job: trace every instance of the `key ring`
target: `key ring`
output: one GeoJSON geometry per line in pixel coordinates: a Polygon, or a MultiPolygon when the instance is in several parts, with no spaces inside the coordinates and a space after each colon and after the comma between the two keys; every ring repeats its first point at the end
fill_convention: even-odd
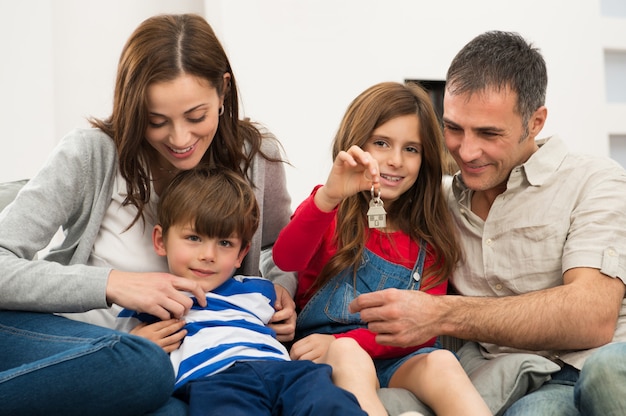
{"type": "Polygon", "coordinates": [[[377,203],[381,201],[380,197],[381,193],[380,187],[376,190],[378,190],[378,194],[375,196],[374,191],[375,193],[375,187],[376,186],[372,185],[371,190],[371,197],[373,201],[374,199],[377,203]]]}

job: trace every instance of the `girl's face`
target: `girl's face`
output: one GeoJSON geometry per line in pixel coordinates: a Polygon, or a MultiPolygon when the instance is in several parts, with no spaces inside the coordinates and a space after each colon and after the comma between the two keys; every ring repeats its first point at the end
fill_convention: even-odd
{"type": "Polygon", "coordinates": [[[369,152],[378,162],[380,173],[381,197],[385,203],[390,204],[411,188],[417,179],[422,159],[422,151],[421,140],[418,134],[419,128],[419,120],[417,115],[403,115],[392,119],[375,129],[363,147],[365,151],[369,152]]]}
{"type": "Polygon", "coordinates": [[[165,170],[188,170],[197,166],[212,142],[218,127],[220,109],[223,103],[223,97],[219,96],[216,89],[207,81],[200,77],[184,74],[171,81],[153,83],[148,86],[147,92],[148,112],[148,126],[145,133],[145,137],[148,142],[157,152],[159,156],[154,165],[165,170]]]}

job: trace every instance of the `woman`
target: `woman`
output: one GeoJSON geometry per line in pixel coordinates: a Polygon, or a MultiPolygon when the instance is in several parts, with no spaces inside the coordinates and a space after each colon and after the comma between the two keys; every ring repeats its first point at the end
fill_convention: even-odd
{"type": "MultiPolygon", "coordinates": [[[[281,228],[289,221],[290,199],[285,188],[285,175],[277,142],[247,120],[239,120],[236,82],[224,50],[208,23],[197,15],[161,15],[146,20],[133,33],[123,49],[118,68],[112,115],[105,120],[91,119],[93,128],[72,131],[65,137],[44,166],[0,215],[0,340],[13,348],[3,355],[0,382],[0,406],[11,405],[10,414],[143,414],[159,407],[171,393],[172,372],[167,355],[140,338],[50,315],[55,312],[82,312],[116,305],[152,314],[163,320],[159,323],[139,328],[136,334],[155,341],[165,352],[176,348],[184,336],[182,316],[193,306],[181,290],[190,291],[203,300],[201,288],[191,281],[169,274],[167,264],[152,251],[151,234],[157,197],[177,172],[203,164],[222,169],[233,169],[253,183],[262,213],[262,225],[254,237],[241,272],[274,278],[275,282],[292,280],[273,266],[269,249],[281,228]],[[60,226],[64,230],[64,240],[41,260],[34,259],[38,251],[46,247],[60,226]],[[38,400],[31,400],[25,392],[31,389],[37,392],[38,400]],[[95,348],[103,339],[106,346],[95,348]]],[[[293,301],[285,289],[277,285],[277,312],[272,320],[280,340],[291,339],[294,327],[293,301]]],[[[169,415],[183,410],[170,400],[162,412],[169,415]]]]}

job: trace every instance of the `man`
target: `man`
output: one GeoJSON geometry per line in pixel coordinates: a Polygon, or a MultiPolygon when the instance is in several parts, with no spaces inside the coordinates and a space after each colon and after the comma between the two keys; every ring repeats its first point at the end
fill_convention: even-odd
{"type": "Polygon", "coordinates": [[[465,256],[451,278],[452,287],[462,296],[432,296],[416,291],[383,291],[359,296],[352,306],[376,333],[378,343],[404,346],[417,344],[435,335],[447,335],[471,341],[459,351],[460,360],[495,414],[532,415],[626,414],[626,396],[620,390],[626,381],[626,343],[617,343],[599,350],[606,343],[626,341],[626,307],[624,302],[626,274],[626,171],[610,160],[570,154],[559,137],[536,140],[546,120],[545,94],[547,85],[546,65],[539,51],[514,32],[487,32],[470,41],[454,58],[447,75],[443,118],[445,143],[460,169],[448,190],[449,205],[457,226],[465,256]]]}

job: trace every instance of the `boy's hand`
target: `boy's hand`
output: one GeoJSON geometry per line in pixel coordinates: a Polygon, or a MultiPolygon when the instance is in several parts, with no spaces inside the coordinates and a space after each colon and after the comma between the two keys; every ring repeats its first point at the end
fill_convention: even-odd
{"type": "Polygon", "coordinates": [[[336,339],[333,335],[325,334],[312,334],[294,343],[290,350],[290,357],[294,360],[310,360],[315,362],[319,362],[319,359],[325,355],[331,343],[336,339]]]}
{"type": "Polygon", "coordinates": [[[150,324],[142,323],[138,325],[130,331],[130,333],[150,340],[158,345],[167,353],[169,353],[177,349],[181,344],[183,339],[188,332],[183,328],[185,324],[185,320],[170,319],[169,320],[161,321],[150,324]]]}

